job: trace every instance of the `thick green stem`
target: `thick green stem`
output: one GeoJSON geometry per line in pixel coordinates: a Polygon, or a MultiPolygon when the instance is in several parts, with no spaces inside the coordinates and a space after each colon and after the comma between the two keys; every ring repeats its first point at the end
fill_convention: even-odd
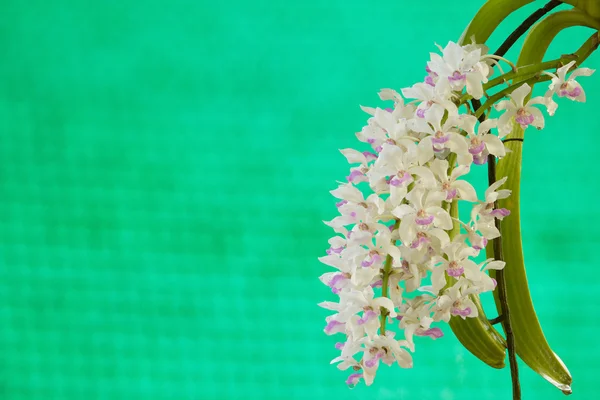
{"type": "MultiPolygon", "coordinates": [[[[510,308],[507,301],[506,286],[503,270],[500,270],[496,275],[498,297],[500,305],[500,315],[498,318],[504,322],[503,326],[505,331],[512,386],[513,400],[521,400],[521,390],[519,378],[518,364],[516,358],[515,340],[510,319],[510,308]]],[[[501,230],[500,221],[496,219],[495,224],[496,228],[500,231],[500,235],[491,241],[494,251],[494,258],[499,261],[503,261],[502,237],[501,230]]],[[[488,165],[488,182],[491,187],[496,181],[496,159],[494,155],[490,154],[487,159],[488,165]]],[[[472,106],[476,111],[476,115],[483,108],[478,100],[472,100],[472,106]]],[[[479,122],[484,122],[486,118],[484,114],[478,114],[479,122]]],[[[493,206],[498,209],[498,204],[496,201],[493,206]]]]}
{"type": "MultiPolygon", "coordinates": [[[[513,400],[521,400],[521,389],[519,380],[518,365],[516,357],[515,338],[510,320],[510,308],[507,299],[507,295],[506,282],[503,269],[496,271],[496,276],[498,296],[503,324],[506,336],[507,348],[509,359],[509,364],[511,373],[513,400]]],[[[504,256],[502,244],[502,237],[500,220],[495,219],[495,226],[500,232],[500,237],[493,239],[492,245],[494,252],[494,258],[500,261],[504,261],[504,256]]],[[[496,160],[494,155],[488,155],[488,176],[489,186],[496,182],[496,160]]],[[[495,201],[494,208],[498,209],[498,203],[495,201]]]]}

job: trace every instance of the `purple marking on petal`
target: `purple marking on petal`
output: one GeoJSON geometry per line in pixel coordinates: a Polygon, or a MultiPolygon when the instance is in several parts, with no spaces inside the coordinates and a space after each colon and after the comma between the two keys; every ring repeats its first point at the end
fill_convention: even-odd
{"type": "Polygon", "coordinates": [[[487,157],[481,155],[477,155],[473,157],[473,163],[477,165],[483,165],[487,163],[487,157]]]}
{"type": "Polygon", "coordinates": [[[435,87],[435,83],[433,77],[431,76],[426,76],[425,79],[425,83],[430,86],[435,87]]]}
{"type": "Polygon", "coordinates": [[[331,319],[328,323],[325,328],[325,332],[329,334],[332,333],[342,332],[343,330],[344,329],[340,330],[340,326],[345,326],[345,323],[342,323],[338,321],[331,319]]]}
{"type": "Polygon", "coordinates": [[[337,342],[335,345],[335,348],[338,350],[342,350],[345,344],[346,343],[341,342],[337,342]]]}
{"type": "Polygon", "coordinates": [[[367,141],[367,143],[372,144],[376,141],[375,140],[374,138],[368,138],[367,141]]]}
{"type": "Polygon", "coordinates": [[[425,112],[426,110],[421,108],[419,109],[417,109],[416,113],[417,117],[421,118],[425,118],[425,112]]]}
{"type": "Polygon", "coordinates": [[[369,267],[373,264],[374,260],[372,258],[370,261],[364,260],[361,262],[361,266],[364,267],[369,267]]]}
{"type": "Polygon", "coordinates": [[[388,227],[389,231],[392,232],[394,231],[394,226],[392,225],[388,227]]]}
{"type": "Polygon", "coordinates": [[[375,288],[378,287],[382,287],[383,283],[382,279],[377,281],[371,284],[371,287],[375,288]]]}
{"type": "Polygon", "coordinates": [[[381,146],[377,146],[375,149],[375,150],[377,153],[381,153],[383,149],[384,148],[380,145],[381,146]]]}
{"type": "Polygon", "coordinates": [[[432,73],[432,70],[428,67],[430,66],[426,65],[425,69],[428,74],[432,73]]]}
{"type": "Polygon", "coordinates": [[[449,141],[450,137],[448,134],[440,137],[433,136],[431,139],[432,143],[435,144],[443,144],[449,141]]]}
{"type": "Polygon", "coordinates": [[[402,177],[395,176],[389,181],[390,185],[397,187],[402,185],[406,183],[407,184],[413,181],[412,175],[406,171],[402,176],[402,177]]]}
{"type": "Polygon", "coordinates": [[[332,288],[331,289],[332,293],[337,294],[341,293],[342,289],[334,287],[332,288]]]}
{"type": "Polygon", "coordinates": [[[395,318],[396,320],[401,321],[403,318],[403,316],[399,315],[398,314],[395,318]]]}
{"type": "Polygon", "coordinates": [[[518,112],[516,118],[515,117],[516,122],[520,124],[522,127],[526,127],[532,123],[534,121],[535,117],[531,114],[523,109],[520,109],[524,111],[522,111],[518,112]]]}
{"type": "Polygon", "coordinates": [[[419,247],[422,245],[430,242],[430,240],[426,237],[421,236],[421,237],[416,238],[411,244],[410,247],[414,249],[419,247]]]}
{"type": "Polygon", "coordinates": [[[572,91],[568,92],[568,96],[574,98],[579,96],[580,94],[581,96],[582,91],[580,87],[575,87],[572,91]]]}
{"type": "Polygon", "coordinates": [[[377,159],[378,157],[377,155],[371,152],[365,151],[361,154],[363,154],[367,160],[368,161],[372,161],[377,159]]]}
{"type": "Polygon", "coordinates": [[[420,329],[414,332],[416,336],[428,336],[433,339],[435,339],[440,338],[444,336],[442,331],[440,330],[442,329],[435,327],[437,328],[431,328],[426,330],[420,329]]]}
{"type": "Polygon", "coordinates": [[[375,357],[365,362],[365,366],[369,368],[372,368],[378,365],[379,361],[379,359],[383,356],[378,352],[375,356],[375,357]]]}
{"type": "Polygon", "coordinates": [[[431,216],[421,218],[419,217],[416,218],[415,221],[418,225],[428,225],[432,223],[434,219],[434,217],[433,215],[429,215],[431,216]]]}
{"type": "Polygon", "coordinates": [[[358,325],[362,325],[366,323],[371,319],[378,316],[377,315],[373,310],[369,310],[364,313],[363,312],[363,317],[358,320],[357,323],[358,325]]]}
{"type": "Polygon", "coordinates": [[[461,74],[459,71],[455,71],[452,76],[449,76],[448,79],[450,82],[454,83],[465,80],[466,79],[466,75],[465,74],[461,74]]]}
{"type": "Polygon", "coordinates": [[[337,254],[342,254],[340,253],[344,250],[344,246],[341,246],[337,248],[331,248],[333,252],[337,254]]]}
{"type": "Polygon", "coordinates": [[[353,219],[354,218],[357,216],[357,213],[353,211],[353,212],[350,213],[350,215],[353,219]]]}
{"type": "Polygon", "coordinates": [[[463,267],[460,267],[456,268],[449,268],[447,271],[448,275],[453,277],[457,277],[461,276],[464,272],[464,268],[463,267]]]}
{"type": "Polygon", "coordinates": [[[375,254],[371,256],[372,259],[374,263],[380,263],[382,261],[382,257],[378,254],[375,254]]]}
{"type": "Polygon", "coordinates": [[[454,315],[464,316],[465,317],[470,315],[471,313],[471,309],[468,307],[463,310],[461,310],[457,308],[453,308],[451,312],[454,315]]]}
{"type": "Polygon", "coordinates": [[[363,176],[363,173],[358,169],[354,169],[349,176],[346,177],[346,178],[348,182],[352,182],[358,177],[363,176]]]}
{"type": "Polygon", "coordinates": [[[492,278],[491,278],[493,282],[494,286],[495,289],[497,285],[497,283],[496,279],[492,278]]]}
{"type": "Polygon", "coordinates": [[[451,188],[451,189],[447,191],[446,200],[446,201],[450,201],[454,199],[457,195],[457,190],[453,188],[451,188]]]}
{"type": "Polygon", "coordinates": [[[347,200],[343,200],[335,204],[337,208],[338,208],[348,203],[348,201],[347,200]]]}
{"type": "Polygon", "coordinates": [[[333,276],[333,277],[329,282],[327,286],[334,288],[338,282],[339,283],[341,281],[346,280],[346,278],[343,273],[338,273],[333,276]]]}
{"type": "Polygon", "coordinates": [[[475,155],[481,153],[485,148],[485,144],[486,143],[482,142],[480,144],[475,147],[470,147],[468,150],[470,154],[475,155]]]}
{"type": "Polygon", "coordinates": [[[361,378],[363,378],[363,374],[361,373],[354,373],[350,375],[345,382],[350,388],[352,388],[356,386],[361,378]]]}
{"type": "Polygon", "coordinates": [[[498,208],[500,209],[495,209],[489,214],[496,218],[498,218],[500,219],[510,215],[511,211],[505,208],[498,208]]]}
{"type": "Polygon", "coordinates": [[[393,109],[388,107],[389,108],[385,108],[385,112],[386,111],[390,113],[392,113],[394,110],[393,109]]]}

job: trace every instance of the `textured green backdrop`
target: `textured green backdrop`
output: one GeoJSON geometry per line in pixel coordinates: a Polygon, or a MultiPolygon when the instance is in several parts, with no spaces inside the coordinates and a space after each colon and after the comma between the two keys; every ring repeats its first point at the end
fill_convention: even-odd
{"type": "MultiPolygon", "coordinates": [[[[332,294],[316,278],[328,268],[318,263],[331,231],[319,222],[336,214],[329,192],[348,169],[337,149],[351,146],[366,117],[357,106],[377,104],[377,91],[384,87],[401,88],[423,78],[424,63],[435,44],[457,39],[481,1],[276,1],[43,1],[1,0],[0,13],[0,399],[204,399],[443,399],[508,399],[509,372],[490,370],[463,350],[450,334],[438,341],[420,341],[413,370],[383,368],[373,387],[348,390],[343,383],[346,375],[327,363],[335,356],[334,339],[323,334],[325,312],[315,305],[332,294]]],[[[599,186],[596,166],[600,75],[585,79],[589,100],[585,106],[564,103],[543,133],[529,132],[525,144],[523,204],[525,247],[534,299],[548,338],[574,374],[574,399],[596,399],[598,372],[600,313],[598,306],[599,186]]],[[[560,399],[562,395],[539,377],[522,368],[525,399],[560,399]]],[[[590,32],[577,29],[561,36],[554,55],[574,50],[590,32]]],[[[527,11],[503,24],[495,45],[525,16],[527,11]]],[[[600,67],[600,57],[594,55],[587,65],[600,67]]]]}

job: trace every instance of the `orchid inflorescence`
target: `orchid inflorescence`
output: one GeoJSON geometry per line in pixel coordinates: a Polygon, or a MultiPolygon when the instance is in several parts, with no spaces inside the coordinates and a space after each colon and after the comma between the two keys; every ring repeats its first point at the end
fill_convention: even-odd
{"type": "Polygon", "coordinates": [[[510,217],[509,209],[496,207],[496,201],[510,196],[511,191],[502,188],[506,177],[490,184],[481,200],[469,180],[471,170],[487,163],[491,156],[500,159],[508,153],[502,140],[517,125],[524,129],[531,126],[541,130],[544,126],[544,117],[539,106],[552,116],[558,107],[552,97],[564,97],[576,101],[585,101],[584,91],[575,77],[592,75],[593,70],[581,68],[565,76],[575,66],[574,60],[548,74],[552,80],[545,95],[529,99],[533,88],[527,83],[515,83],[504,90],[509,99],[492,104],[500,117],[478,116],[465,99],[479,99],[486,95],[486,85],[501,59],[488,54],[485,45],[461,45],[451,42],[438,54],[432,53],[426,68],[427,74],[424,81],[402,90],[383,89],[379,94],[381,100],[394,102],[388,109],[361,107],[371,117],[356,138],[370,146],[370,150],[341,149],[342,153],[352,166],[345,182],[330,193],[340,201],[336,204],[340,215],[325,223],[337,233],[330,240],[326,255],[319,260],[335,270],[319,277],[339,298],[337,302],[323,301],[320,306],[336,313],[326,318],[325,334],[342,333],[346,338],[334,346],[342,353],[331,361],[342,370],[353,369],[346,382],[352,388],[362,378],[368,386],[372,384],[380,362],[411,369],[416,335],[439,339],[443,334],[437,323],[455,318],[473,318],[479,315],[471,296],[495,290],[497,283],[487,272],[504,268],[505,262],[490,257],[481,263],[474,261],[488,242],[500,236],[495,221],[510,217]],[[457,211],[459,202],[470,205],[469,219],[459,219],[457,211]]]}

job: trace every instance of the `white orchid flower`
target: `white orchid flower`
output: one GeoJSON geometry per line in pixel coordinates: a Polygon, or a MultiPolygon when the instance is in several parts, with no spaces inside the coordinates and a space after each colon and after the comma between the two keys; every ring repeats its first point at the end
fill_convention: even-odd
{"type": "Polygon", "coordinates": [[[488,82],[487,77],[489,69],[486,63],[480,61],[481,57],[481,49],[476,49],[469,51],[454,42],[449,42],[446,47],[442,50],[443,56],[431,52],[431,60],[427,65],[430,70],[438,76],[437,86],[441,86],[443,92],[447,87],[454,91],[462,91],[466,85],[467,92],[476,99],[480,99],[483,95],[483,88],[482,83],[488,82]]]}
{"type": "Polygon", "coordinates": [[[557,73],[555,74],[548,72],[545,73],[553,78],[545,95],[549,103],[548,110],[550,115],[553,115],[557,107],[556,103],[552,100],[552,96],[555,94],[559,97],[565,97],[573,101],[582,102],[586,102],[586,95],[581,85],[575,79],[580,76],[590,76],[596,71],[588,68],[578,68],[573,71],[567,79],[566,74],[575,65],[576,61],[572,61],[567,64],[557,69],[557,73]]]}
{"type": "Polygon", "coordinates": [[[494,106],[496,110],[500,111],[505,110],[498,120],[498,125],[499,137],[501,138],[511,132],[515,122],[525,129],[531,125],[541,130],[544,126],[544,118],[540,110],[533,106],[539,104],[544,105],[548,108],[548,103],[546,98],[542,96],[535,97],[524,103],[525,99],[531,92],[531,87],[526,83],[521,86],[509,94],[510,100],[505,100],[501,101],[494,106]]]}
{"type": "Polygon", "coordinates": [[[451,174],[448,176],[449,164],[447,160],[434,159],[429,165],[436,178],[438,184],[437,187],[439,191],[445,194],[445,201],[450,202],[456,198],[472,202],[477,202],[477,195],[473,186],[468,182],[464,180],[458,180],[458,178],[469,173],[470,169],[469,165],[460,165],[452,170],[451,174]]]}
{"type": "Polygon", "coordinates": [[[401,219],[399,230],[399,234],[402,241],[405,245],[409,245],[417,236],[418,230],[425,230],[430,226],[446,230],[452,229],[452,221],[450,216],[446,210],[441,207],[441,203],[444,197],[440,192],[426,191],[416,187],[407,197],[409,200],[409,204],[401,204],[392,211],[392,214],[401,219]]]}
{"type": "Polygon", "coordinates": [[[463,115],[460,119],[460,126],[467,134],[468,148],[467,153],[456,153],[460,157],[472,157],[473,163],[480,165],[487,163],[487,156],[490,154],[500,158],[505,156],[506,152],[504,145],[498,136],[491,134],[490,130],[497,127],[498,123],[498,119],[488,119],[480,123],[476,132],[475,127],[478,122],[477,118],[472,115],[463,115]]]}
{"type": "Polygon", "coordinates": [[[572,61],[558,69],[556,75],[549,73],[553,78],[549,86],[549,91],[556,94],[560,97],[566,97],[574,101],[585,102],[586,99],[584,90],[581,86],[575,79],[580,76],[591,76],[595,71],[594,69],[584,68],[578,68],[573,71],[567,79],[566,75],[569,70],[577,61],[572,61]]]}

